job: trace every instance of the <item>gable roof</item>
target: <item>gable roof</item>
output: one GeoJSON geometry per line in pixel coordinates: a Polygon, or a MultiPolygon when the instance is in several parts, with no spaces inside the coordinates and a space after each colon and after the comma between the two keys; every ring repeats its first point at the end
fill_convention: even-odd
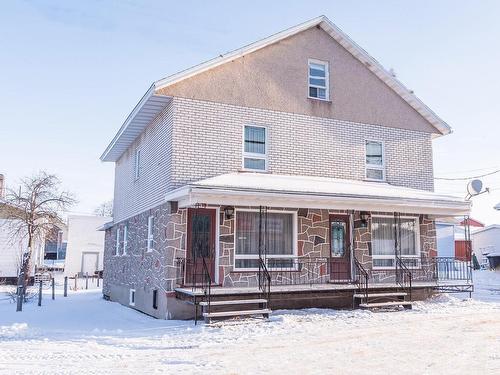
{"type": "MultiPolygon", "coordinates": [[[[156,91],[236,59],[244,56],[313,27],[319,27],[327,33],[403,99],[407,103],[443,135],[453,132],[450,126],[428,107],[411,91],[339,28],[323,15],[310,20],[230,52],[157,81],[153,83],[151,87],[131,113],[117,134],[101,156],[101,161],[116,161],[123,152],[133,141],[128,140],[132,137],[134,138],[149,125],[141,115],[141,107],[158,101],[168,102],[168,97],[156,94],[156,91]]],[[[160,109],[155,116],[162,110],[160,109]]]]}

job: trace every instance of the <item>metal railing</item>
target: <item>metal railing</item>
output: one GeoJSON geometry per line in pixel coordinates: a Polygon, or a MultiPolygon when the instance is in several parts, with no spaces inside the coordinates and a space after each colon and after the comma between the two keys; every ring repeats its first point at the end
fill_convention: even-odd
{"type": "MultiPolygon", "coordinates": [[[[419,267],[417,268],[408,267],[412,273],[414,281],[465,281],[472,282],[472,267],[470,262],[466,260],[463,260],[451,257],[434,257],[432,258],[426,258],[420,259],[419,267]]],[[[405,258],[401,259],[405,264],[405,258]]]]}
{"type": "Polygon", "coordinates": [[[206,308],[206,312],[210,314],[211,302],[211,290],[212,280],[211,278],[209,269],[205,257],[202,258],[203,272],[203,278],[202,287],[205,299],[206,304],[207,302],[206,308]]]}
{"type": "Polygon", "coordinates": [[[396,282],[407,294],[410,301],[412,300],[412,280],[413,276],[412,272],[400,257],[396,256],[396,263],[395,276],[396,282]]]}
{"type": "Polygon", "coordinates": [[[369,275],[368,273],[361,263],[354,256],[355,275],[355,279],[358,285],[358,291],[364,294],[365,298],[365,301],[368,301],[368,285],[369,275]]]}
{"type": "Polygon", "coordinates": [[[261,258],[259,258],[259,271],[258,278],[259,288],[261,292],[263,298],[264,298],[269,302],[271,294],[271,276],[268,270],[264,260],[261,258]]]}

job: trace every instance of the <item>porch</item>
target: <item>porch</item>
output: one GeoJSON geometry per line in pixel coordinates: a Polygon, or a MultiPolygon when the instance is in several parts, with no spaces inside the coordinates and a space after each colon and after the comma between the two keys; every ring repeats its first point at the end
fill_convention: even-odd
{"type": "MultiPolygon", "coordinates": [[[[470,262],[449,258],[433,258],[420,262],[420,268],[411,270],[407,269],[392,270],[394,281],[380,281],[390,279],[387,270],[385,279],[372,275],[372,271],[365,270],[355,258],[353,277],[349,280],[344,279],[345,275],[334,274],[333,278],[329,272],[331,263],[329,259],[305,259],[295,258],[291,268],[289,262],[284,269],[277,269],[275,262],[270,271],[266,267],[252,275],[260,282],[255,286],[234,286],[230,287],[212,284],[208,277],[206,282],[184,285],[182,277],[178,282],[175,293],[177,299],[193,305],[195,319],[198,315],[200,306],[204,317],[218,316],[223,317],[225,313],[234,314],[239,311],[244,315],[253,315],[263,311],[268,315],[270,311],[278,309],[324,308],[354,308],[411,307],[413,301],[425,299],[438,292],[473,292],[472,271],[470,262]],[[256,309],[252,306],[257,303],[261,309],[256,309]],[[234,311],[235,305],[239,309],[234,311]]],[[[181,271],[186,259],[178,259],[179,274],[185,274],[181,271]]],[[[208,273],[200,272],[206,277],[208,273]]]]}
{"type": "Polygon", "coordinates": [[[237,305],[239,301],[251,304],[265,302],[266,307],[257,311],[268,311],[267,307],[277,308],[379,306],[384,302],[389,306],[410,306],[413,299],[424,298],[438,290],[459,291],[473,291],[470,263],[448,258],[435,258],[436,240],[434,222],[435,218],[466,214],[469,208],[468,203],[426,192],[377,183],[294,176],[239,174],[201,181],[173,192],[167,197],[186,220],[186,254],[176,259],[175,296],[179,299],[210,310],[211,303],[237,305]]]}

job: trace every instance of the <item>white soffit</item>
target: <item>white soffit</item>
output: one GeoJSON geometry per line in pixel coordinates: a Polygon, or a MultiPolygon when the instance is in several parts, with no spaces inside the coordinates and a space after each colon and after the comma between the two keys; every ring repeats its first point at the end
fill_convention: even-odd
{"type": "Polygon", "coordinates": [[[450,126],[428,107],[414,94],[395,77],[391,74],[375,59],[356,43],[352,39],[325,16],[320,16],[313,19],[258,41],[205,62],[155,82],[154,85],[157,90],[174,84],[180,81],[188,78],[260,49],[313,27],[319,26],[378,77],[392,89],[415,110],[437,129],[443,135],[449,134],[452,130],[450,126]]]}
{"type": "Polygon", "coordinates": [[[160,113],[170,101],[172,97],[154,94],[154,86],[151,86],[127,118],[111,142],[101,156],[100,159],[106,162],[116,162],[124,152],[144,130],[160,113]]]}

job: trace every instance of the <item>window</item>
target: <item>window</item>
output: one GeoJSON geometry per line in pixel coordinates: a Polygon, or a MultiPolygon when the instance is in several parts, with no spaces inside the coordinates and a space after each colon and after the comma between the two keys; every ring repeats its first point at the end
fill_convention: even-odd
{"type": "MultiPolygon", "coordinates": [[[[267,217],[267,239],[266,243],[268,268],[293,268],[293,258],[296,253],[296,217],[295,213],[273,212],[268,212],[267,217]]],[[[259,266],[259,212],[253,211],[244,211],[238,210],[236,214],[235,253],[235,269],[244,270],[256,270],[259,266]]]]}
{"type": "Polygon", "coordinates": [[[148,219],[148,227],[147,246],[147,251],[149,252],[153,250],[154,246],[154,216],[149,216],[148,219]]]}
{"type": "Polygon", "coordinates": [[[134,179],[136,179],[136,180],[140,177],[141,165],[141,151],[140,149],[136,149],[135,153],[134,166],[134,179]]]}
{"type": "Polygon", "coordinates": [[[135,306],[135,289],[130,289],[129,292],[129,305],[131,306],[135,306]]]}
{"type": "Polygon", "coordinates": [[[247,170],[256,170],[267,171],[267,149],[266,140],[267,136],[265,127],[257,126],[244,126],[244,139],[243,162],[243,168],[247,170]]]}
{"type": "Polygon", "coordinates": [[[365,144],[366,160],[366,179],[372,180],[385,181],[384,153],[383,143],[379,141],[371,141],[367,140],[365,144]]]}
{"type": "Polygon", "coordinates": [[[158,295],[158,290],[156,289],[154,290],[153,291],[153,309],[157,309],[158,307],[157,299],[158,295]]]}
{"type": "Polygon", "coordinates": [[[125,225],[123,228],[123,255],[127,255],[128,236],[128,225],[125,225]]]}
{"type": "MultiPolygon", "coordinates": [[[[391,268],[395,267],[395,226],[393,217],[373,216],[371,225],[372,237],[372,259],[374,268],[391,268]]],[[[401,257],[404,263],[410,268],[418,268],[420,265],[420,254],[419,241],[418,218],[412,217],[400,217],[401,227],[401,257]]]]}
{"type": "Polygon", "coordinates": [[[309,92],[308,94],[310,98],[325,100],[329,100],[329,74],[328,63],[326,62],[315,60],[309,60],[308,69],[309,67],[308,82],[308,88],[309,92]]]}
{"type": "Polygon", "coordinates": [[[115,256],[119,256],[120,254],[120,230],[119,226],[116,230],[116,237],[115,252],[115,256]]]}

